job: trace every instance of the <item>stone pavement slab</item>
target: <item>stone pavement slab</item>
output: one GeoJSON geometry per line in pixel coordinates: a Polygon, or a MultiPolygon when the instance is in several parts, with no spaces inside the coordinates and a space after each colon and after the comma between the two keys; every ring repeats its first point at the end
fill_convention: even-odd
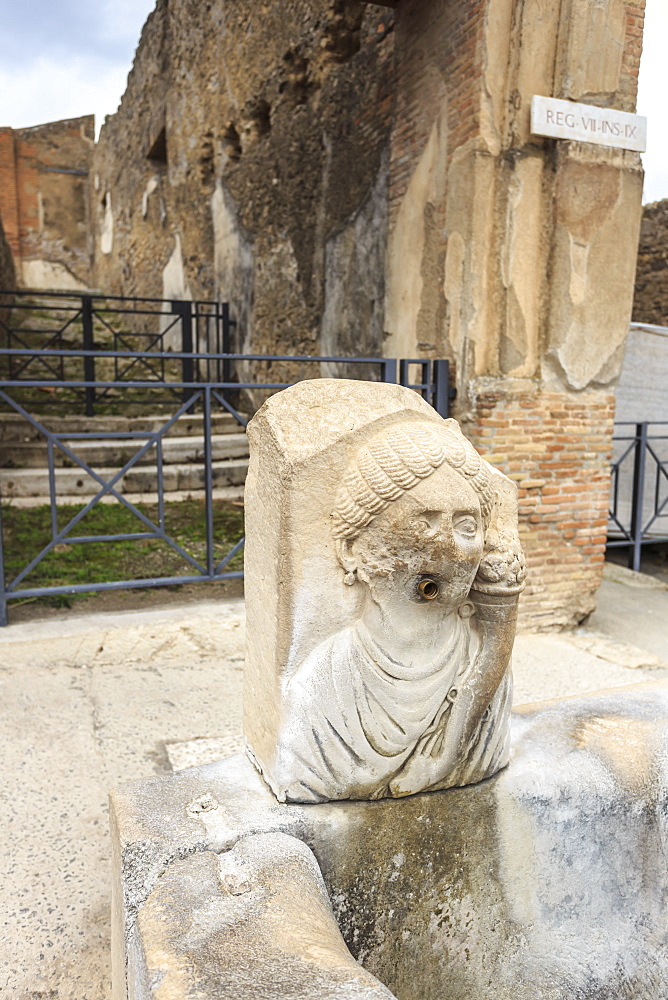
{"type": "Polygon", "coordinates": [[[12,626],[0,632],[0,866],[0,996],[57,1000],[102,1000],[110,995],[109,916],[110,868],[107,797],[110,789],[125,780],[169,769],[165,739],[187,741],[202,735],[238,732],[241,724],[241,675],[243,656],[243,605],[240,601],[175,607],[160,611],[101,615],[12,626]]]}
{"type": "MultiPolygon", "coordinates": [[[[241,729],[241,689],[244,649],[244,612],[241,600],[196,602],[145,611],[79,615],[13,625],[0,631],[0,978],[0,998],[47,1000],[108,1000],[110,988],[110,876],[107,798],[109,790],[123,782],[215,759],[225,747],[236,750],[241,729]]],[[[599,595],[599,608],[582,632],[519,635],[514,660],[516,705],[668,676],[668,589],[646,585],[634,576],[633,585],[605,579],[599,595]],[[644,653],[649,665],[629,670],[629,646],[644,653]],[[619,662],[610,662],[616,646],[620,649],[619,662]]]]}

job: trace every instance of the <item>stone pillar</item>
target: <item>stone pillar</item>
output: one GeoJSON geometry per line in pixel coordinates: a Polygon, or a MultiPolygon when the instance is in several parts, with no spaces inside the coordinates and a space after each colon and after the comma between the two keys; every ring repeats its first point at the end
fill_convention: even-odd
{"type": "Polygon", "coordinates": [[[520,606],[524,622],[549,625],[573,623],[591,612],[604,558],[615,381],[619,373],[631,309],[642,190],[642,170],[638,153],[530,135],[530,105],[533,94],[634,111],[645,0],[552,0],[539,4],[509,0],[478,0],[456,5],[442,1],[406,0],[397,10],[397,115],[391,167],[392,203],[387,321],[390,353],[449,357],[455,363],[458,393],[456,415],[483,454],[519,483],[522,538],[529,564],[528,586],[520,606]],[[401,267],[406,220],[411,218],[418,257],[410,266],[401,267]],[[421,98],[422,114],[409,137],[401,121],[421,98]]]}

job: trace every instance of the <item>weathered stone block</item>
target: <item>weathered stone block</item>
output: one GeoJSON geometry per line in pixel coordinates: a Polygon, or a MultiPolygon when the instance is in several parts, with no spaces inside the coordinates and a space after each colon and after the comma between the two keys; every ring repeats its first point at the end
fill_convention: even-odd
{"type": "Polygon", "coordinates": [[[280,801],[391,797],[485,779],[506,763],[511,684],[509,668],[518,598],[524,579],[524,562],[517,538],[516,486],[481,459],[453,420],[444,420],[411,389],[394,385],[342,380],[305,381],[269,399],[248,426],[251,461],[246,493],[246,544],[245,575],[248,618],[244,728],[250,753],[280,801]]]}
{"type": "Polygon", "coordinates": [[[459,1000],[588,1000],[656,1000],[668,992],[668,932],[665,915],[668,881],[665,856],[668,828],[668,682],[658,682],[525,707],[513,713],[511,764],[480,785],[417,795],[398,801],[280,804],[244,756],[128,785],[112,795],[115,878],[114,935],[114,1000],[159,1000],[169,990],[170,1000],[301,996],[350,998],[388,995],[342,953],[309,851],[293,842],[300,839],[316,857],[343,939],[354,957],[402,1000],[429,1000],[440,995],[459,1000]]]}

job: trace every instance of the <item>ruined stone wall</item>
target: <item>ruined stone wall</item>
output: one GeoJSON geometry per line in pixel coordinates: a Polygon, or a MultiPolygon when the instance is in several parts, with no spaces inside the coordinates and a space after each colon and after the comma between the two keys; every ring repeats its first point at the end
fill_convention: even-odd
{"type": "Polygon", "coordinates": [[[349,0],[286,0],[282,4],[221,0],[203,4],[174,0],[160,3],[147,21],[121,108],[103,128],[92,167],[96,206],[95,274],[97,283],[110,292],[176,297],[220,298],[230,301],[246,350],[310,353],[318,350],[365,354],[382,352],[389,131],[392,101],[393,11],[349,0]]]}
{"type": "Polygon", "coordinates": [[[594,606],[604,558],[615,381],[620,371],[631,306],[642,184],[640,157],[634,153],[533,137],[528,128],[531,95],[541,94],[633,111],[644,5],[611,0],[605,3],[494,4],[488,6],[479,43],[484,80],[469,115],[479,121],[474,136],[452,153],[448,182],[446,276],[447,323],[445,333],[458,364],[459,414],[478,447],[519,483],[522,540],[528,554],[529,578],[521,609],[523,622],[546,627],[581,620],[594,606]]]}
{"type": "Polygon", "coordinates": [[[668,199],[644,206],[640,234],[632,319],[637,322],[668,326],[668,199]]]}
{"type": "Polygon", "coordinates": [[[18,279],[24,286],[43,289],[82,288],[90,285],[90,251],[88,213],[88,169],[94,145],[94,115],[22,129],[0,128],[0,216],[14,257],[18,279]]]}
{"type": "Polygon", "coordinates": [[[479,448],[521,483],[523,541],[529,554],[529,585],[521,605],[525,622],[543,625],[574,623],[592,610],[604,555],[612,397],[630,318],[642,184],[641,160],[636,153],[530,135],[530,103],[534,93],[632,112],[635,103],[645,0],[400,0],[392,8],[353,0],[289,0],[274,2],[161,0],[147,23],[120,112],[103,128],[94,163],[96,282],[110,292],[220,298],[230,301],[240,331],[237,347],[258,351],[450,358],[458,390],[455,413],[479,448]]]}

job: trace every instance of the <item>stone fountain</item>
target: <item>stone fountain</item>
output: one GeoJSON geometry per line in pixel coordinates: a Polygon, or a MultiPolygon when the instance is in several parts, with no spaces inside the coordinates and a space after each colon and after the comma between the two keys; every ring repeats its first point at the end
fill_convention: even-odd
{"type": "Polygon", "coordinates": [[[300,382],[267,401],[250,424],[251,463],[247,485],[245,734],[247,753],[218,763],[131,784],[112,794],[114,879],[114,1000],[397,997],[401,1000],[567,1000],[658,999],[668,995],[667,847],[668,837],[668,687],[659,683],[511,710],[511,658],[517,604],[526,574],[517,532],[515,485],[479,457],[453,420],[443,420],[416,393],[398,386],[338,380],[300,382]]]}

